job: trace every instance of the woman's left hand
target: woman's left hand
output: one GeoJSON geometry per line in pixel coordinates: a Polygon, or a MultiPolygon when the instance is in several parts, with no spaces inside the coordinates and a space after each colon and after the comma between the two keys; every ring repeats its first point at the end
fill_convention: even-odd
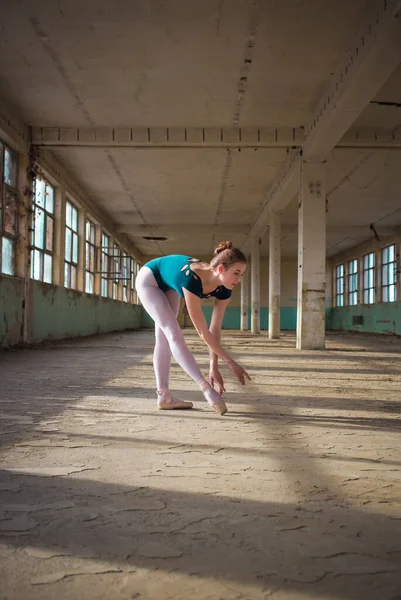
{"type": "Polygon", "coordinates": [[[217,366],[210,366],[209,376],[210,384],[213,389],[215,384],[219,387],[219,394],[221,397],[224,391],[225,393],[224,381],[222,376],[217,366]]]}

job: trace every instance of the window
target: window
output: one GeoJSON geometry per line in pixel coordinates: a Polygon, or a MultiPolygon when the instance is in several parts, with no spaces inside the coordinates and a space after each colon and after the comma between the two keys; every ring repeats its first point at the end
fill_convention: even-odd
{"type": "Polygon", "coordinates": [[[118,287],[119,281],[121,274],[121,250],[115,243],[113,246],[112,275],[113,279],[112,288],[112,295],[113,299],[118,300],[118,287]]]}
{"type": "Polygon", "coordinates": [[[336,266],[336,307],[340,307],[344,306],[344,266],[345,265],[341,264],[336,266]]]}
{"type": "Polygon", "coordinates": [[[135,260],[131,258],[131,291],[132,289],[131,296],[131,300],[133,303],[140,304],[140,301],[138,297],[137,293],[135,289],[135,281],[140,268],[140,264],[135,260]]]}
{"type": "Polygon", "coordinates": [[[368,254],[363,257],[363,300],[364,304],[373,304],[375,301],[375,253],[373,252],[368,254]]]}
{"type": "Polygon", "coordinates": [[[358,301],[358,259],[354,259],[348,262],[348,305],[353,306],[357,305],[358,301]]]}
{"type": "Polygon", "coordinates": [[[73,289],[77,289],[78,247],[78,210],[72,203],[67,200],[66,203],[66,219],[65,242],[65,258],[64,281],[64,286],[73,289]]]}
{"type": "Polygon", "coordinates": [[[101,294],[104,298],[109,296],[108,285],[108,275],[110,270],[109,266],[110,258],[110,239],[108,235],[102,233],[102,238],[101,242],[102,246],[101,251],[101,294]]]}
{"type": "Polygon", "coordinates": [[[382,302],[394,302],[396,299],[396,277],[397,273],[396,262],[396,248],[394,244],[382,249],[382,302]]]}
{"type": "Polygon", "coordinates": [[[0,255],[0,272],[4,274],[11,275],[15,275],[15,251],[18,229],[17,213],[18,209],[17,197],[18,173],[18,155],[0,141],[0,240],[1,244],[0,255]]]}
{"type": "Polygon", "coordinates": [[[131,260],[129,256],[124,252],[122,256],[122,301],[127,302],[131,299],[130,282],[130,266],[131,260]]]}
{"type": "Polygon", "coordinates": [[[96,239],[96,228],[93,222],[88,219],[86,221],[86,267],[85,290],[88,293],[94,293],[95,269],[96,245],[95,247],[96,239]]]}
{"type": "Polygon", "coordinates": [[[31,263],[31,278],[42,281],[52,284],[53,251],[54,241],[54,188],[49,182],[44,179],[34,178],[33,201],[33,213],[31,263]]]}

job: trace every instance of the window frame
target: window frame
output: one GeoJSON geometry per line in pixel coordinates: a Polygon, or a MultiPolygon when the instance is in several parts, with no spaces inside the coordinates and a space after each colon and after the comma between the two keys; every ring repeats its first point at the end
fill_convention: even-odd
{"type": "Polygon", "coordinates": [[[0,138],[0,274],[13,277],[16,277],[16,249],[19,232],[19,195],[18,190],[19,168],[19,154],[16,152],[0,138]],[[6,162],[6,155],[9,154],[12,159],[14,174],[13,182],[7,181],[6,162]],[[4,271],[5,258],[7,253],[6,248],[7,244],[11,250],[11,259],[9,263],[10,268],[4,271]],[[13,231],[6,231],[7,216],[13,215],[10,221],[12,224],[13,231]],[[13,202],[9,206],[6,201],[7,197],[13,198],[13,202]]]}
{"type": "Polygon", "coordinates": [[[344,299],[345,293],[344,295],[345,272],[345,266],[343,262],[335,266],[335,289],[336,307],[344,307],[344,299]]]}
{"type": "Polygon", "coordinates": [[[355,258],[348,261],[348,272],[347,276],[348,280],[348,306],[354,306],[358,305],[358,279],[359,275],[358,270],[358,260],[359,259],[355,258]]]}
{"type": "Polygon", "coordinates": [[[65,233],[64,256],[64,285],[67,289],[78,290],[78,285],[79,252],[80,239],[79,241],[79,208],[75,205],[73,201],[66,197],[65,208],[65,233]],[[68,232],[70,232],[71,242],[70,253],[70,257],[67,259],[67,246],[68,232]],[[68,224],[68,212],[69,206],[71,209],[71,224],[68,224]],[[76,229],[74,229],[74,211],[76,216],[76,229]],[[73,278],[73,274],[75,278],[74,285],[72,285],[73,278]],[[74,253],[74,248],[76,249],[74,253]]]}
{"type": "Polygon", "coordinates": [[[397,302],[397,247],[395,243],[387,245],[381,249],[381,301],[385,303],[397,302]],[[384,261],[384,256],[385,252],[391,249],[393,250],[393,259],[391,260],[384,261]],[[391,288],[393,294],[388,294],[391,288]],[[384,284],[385,279],[389,281],[384,284]],[[392,295],[392,300],[388,297],[392,295]]]}
{"type": "Polygon", "coordinates": [[[96,225],[88,216],[85,220],[85,293],[96,294],[95,285],[96,261],[97,252],[96,251],[96,225]],[[88,289],[88,276],[91,283],[92,290],[88,289]],[[88,224],[89,226],[89,239],[88,236],[88,224]],[[94,268],[91,271],[91,265],[94,268]],[[93,242],[92,239],[92,232],[93,234],[93,242]]]}
{"type": "Polygon", "coordinates": [[[30,277],[35,280],[50,284],[53,283],[54,260],[55,248],[55,207],[56,187],[45,177],[35,177],[33,183],[32,210],[31,257],[30,277]],[[44,215],[44,222],[43,231],[37,230],[38,218],[42,212],[44,215]],[[47,191],[50,187],[52,191],[52,196],[51,211],[47,206],[49,196],[47,191]],[[41,233],[43,237],[42,243],[43,247],[37,244],[36,236],[41,233]],[[40,195],[44,190],[44,202],[43,207],[37,200],[40,195]],[[35,272],[37,263],[37,257],[39,260],[39,276],[35,276],[35,272]],[[48,234],[51,232],[51,250],[48,247],[48,234]],[[50,269],[50,282],[46,277],[46,272],[50,269]],[[46,269],[46,258],[48,258],[49,263],[46,269]],[[47,228],[49,223],[51,223],[51,231],[47,228]],[[38,195],[38,185],[40,185],[41,189],[38,195]]]}
{"type": "Polygon", "coordinates": [[[363,304],[370,305],[375,304],[376,300],[376,254],[374,251],[363,255],[362,259],[363,287],[362,291],[363,297],[363,304]],[[373,265],[369,265],[369,259],[373,257],[373,265]]]}
{"type": "Polygon", "coordinates": [[[123,249],[121,258],[122,278],[122,301],[129,303],[131,300],[131,289],[130,285],[131,273],[130,271],[131,267],[131,258],[127,252],[123,249]]]}
{"type": "Polygon", "coordinates": [[[121,263],[122,251],[119,245],[113,240],[111,261],[112,267],[111,273],[112,289],[112,300],[118,300],[119,293],[119,284],[121,276],[121,263]]]}
{"type": "Polygon", "coordinates": [[[110,248],[111,236],[103,231],[101,233],[101,250],[100,273],[101,277],[100,290],[100,295],[105,298],[110,298],[109,284],[109,280],[107,276],[111,270],[109,269],[110,263],[110,248]]]}

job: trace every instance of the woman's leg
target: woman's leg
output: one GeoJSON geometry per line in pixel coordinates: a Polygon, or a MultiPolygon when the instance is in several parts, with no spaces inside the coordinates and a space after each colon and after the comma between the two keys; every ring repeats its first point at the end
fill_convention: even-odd
{"type": "MultiPolygon", "coordinates": [[[[164,292],[159,288],[152,272],[148,267],[144,266],[140,270],[136,279],[136,290],[143,306],[155,323],[155,327],[161,330],[167,341],[171,352],[168,353],[166,363],[166,357],[160,357],[162,361],[162,366],[157,375],[160,379],[160,383],[168,383],[168,371],[172,354],[179,365],[199,386],[209,404],[220,414],[224,414],[227,410],[223,401],[218,394],[208,383],[202,375],[196,361],[186,345],[182,332],[178,324],[176,316],[164,292]]],[[[163,349],[163,338],[158,338],[161,343],[163,349]]],[[[158,382],[158,390],[162,391],[160,387],[158,382]]],[[[160,356],[158,348],[157,356],[160,356]]]]}
{"type": "MultiPolygon", "coordinates": [[[[171,350],[167,339],[159,325],[155,324],[155,346],[153,358],[153,364],[156,378],[157,388],[158,390],[165,389],[169,389],[169,380],[171,361],[171,350]]],[[[177,318],[180,304],[180,296],[173,290],[167,290],[165,293],[167,300],[176,319],[177,318]]]]}
{"type": "Polygon", "coordinates": [[[193,356],[187,347],[176,317],[168,301],[165,293],[159,288],[151,270],[144,265],[139,272],[136,281],[136,288],[142,304],[145,309],[154,321],[156,326],[162,330],[168,342],[172,354],[177,362],[195,382],[202,378],[200,370],[193,356]]]}

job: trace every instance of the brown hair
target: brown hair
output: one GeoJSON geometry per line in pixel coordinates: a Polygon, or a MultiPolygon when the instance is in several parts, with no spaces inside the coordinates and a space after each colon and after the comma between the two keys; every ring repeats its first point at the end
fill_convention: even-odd
{"type": "Polygon", "coordinates": [[[214,256],[210,263],[210,267],[215,268],[222,263],[225,269],[229,268],[233,264],[237,262],[241,262],[247,265],[247,259],[244,253],[240,249],[233,247],[232,241],[228,241],[224,242],[221,242],[217,247],[214,252],[214,256]]]}

